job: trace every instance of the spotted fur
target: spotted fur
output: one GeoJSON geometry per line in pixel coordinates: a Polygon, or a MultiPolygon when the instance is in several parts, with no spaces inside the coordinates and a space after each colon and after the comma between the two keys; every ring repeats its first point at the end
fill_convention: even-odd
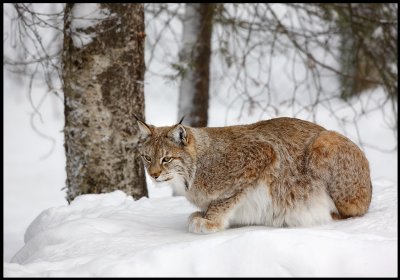
{"type": "Polygon", "coordinates": [[[147,172],[156,181],[171,181],[175,188],[201,210],[189,216],[189,231],[197,233],[212,233],[232,226],[255,225],[265,225],[278,227],[291,226],[308,226],[326,223],[332,220],[362,215],[366,213],[371,202],[372,188],[368,161],[362,151],[352,142],[344,136],[307,121],[291,118],[277,118],[252,124],[214,128],[193,128],[179,124],[168,127],[155,127],[138,121],[142,140],[140,149],[147,172]]]}

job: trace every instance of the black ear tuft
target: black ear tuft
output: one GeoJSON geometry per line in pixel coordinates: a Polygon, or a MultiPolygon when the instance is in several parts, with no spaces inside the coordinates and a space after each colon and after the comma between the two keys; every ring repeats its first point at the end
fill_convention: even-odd
{"type": "Polygon", "coordinates": [[[136,114],[133,114],[134,118],[135,116],[136,121],[141,121],[144,122],[142,120],[138,118],[136,114]]]}
{"type": "Polygon", "coordinates": [[[183,121],[185,117],[185,114],[178,123],[178,124],[182,124],[183,121]]]}

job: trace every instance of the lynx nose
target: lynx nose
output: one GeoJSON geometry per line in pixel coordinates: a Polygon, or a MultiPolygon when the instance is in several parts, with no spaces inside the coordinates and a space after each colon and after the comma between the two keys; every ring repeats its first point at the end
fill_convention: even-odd
{"type": "Polygon", "coordinates": [[[160,176],[160,172],[156,172],[158,173],[154,173],[150,174],[154,179],[156,179],[160,176]]]}

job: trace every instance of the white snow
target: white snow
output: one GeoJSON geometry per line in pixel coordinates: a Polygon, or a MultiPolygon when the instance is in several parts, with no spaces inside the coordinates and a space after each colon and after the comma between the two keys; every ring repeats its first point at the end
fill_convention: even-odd
{"type": "Polygon", "coordinates": [[[5,263],[5,276],[111,276],[115,277],[148,276],[299,276],[397,276],[396,195],[393,186],[382,181],[374,181],[374,197],[370,211],[364,217],[334,222],[323,226],[296,228],[275,228],[259,226],[236,228],[209,235],[197,235],[187,232],[187,218],[195,209],[182,197],[145,198],[135,201],[119,190],[108,194],[80,196],[68,206],[53,207],[44,211],[33,222],[27,230],[25,236],[26,245],[14,256],[11,263],[5,263]]]}
{"type": "MultiPolygon", "coordinates": [[[[33,111],[26,94],[26,89],[19,85],[24,84],[19,80],[13,80],[6,74],[4,81],[4,167],[4,260],[9,261],[19,248],[23,246],[23,236],[24,232],[31,222],[43,210],[55,205],[66,205],[65,192],[61,190],[65,185],[66,176],[65,171],[65,153],[63,145],[63,101],[51,94],[45,99],[42,106],[38,108],[42,118],[35,114],[31,119],[33,111]],[[32,129],[31,122],[42,133],[48,137],[51,137],[52,141],[41,137],[32,129]]],[[[45,93],[44,86],[33,88],[32,96],[35,106],[45,93]]]]}
{"type": "MultiPolygon", "coordinates": [[[[156,187],[148,180],[150,198],[145,198],[135,201],[121,191],[106,194],[80,196],[68,207],[65,198],[65,190],[61,191],[65,184],[65,158],[63,144],[63,101],[49,95],[39,109],[43,124],[37,114],[32,120],[40,130],[55,139],[54,152],[43,158],[52,148],[53,143],[38,136],[30,126],[30,116],[33,111],[20,80],[14,80],[5,74],[4,79],[4,217],[4,277],[71,276],[296,276],[300,277],[317,276],[397,276],[397,232],[397,209],[398,205],[397,176],[397,141],[388,123],[392,123],[391,118],[390,103],[385,103],[384,112],[376,110],[357,118],[358,128],[351,124],[357,112],[372,108],[383,94],[380,89],[366,93],[350,107],[340,101],[331,101],[330,108],[324,104],[316,108],[316,121],[327,128],[342,132],[359,144],[359,133],[370,165],[373,182],[373,194],[371,207],[366,216],[333,222],[322,226],[295,228],[278,228],[258,226],[235,228],[208,235],[198,235],[187,232],[187,218],[196,209],[182,197],[171,197],[172,191],[169,187],[156,187]],[[343,121],[343,126],[339,126],[337,118],[343,121]]],[[[213,77],[209,115],[209,126],[218,126],[252,122],[275,116],[293,116],[294,107],[289,104],[276,104],[280,111],[275,115],[255,110],[242,112],[240,103],[233,103],[235,96],[229,95],[229,86],[226,82],[219,82],[213,77]]],[[[145,89],[146,109],[146,122],[156,125],[170,125],[176,122],[179,85],[166,81],[159,77],[146,75],[145,89]]],[[[276,79],[276,86],[282,93],[289,92],[291,86],[282,73],[273,73],[281,80],[276,79]]],[[[43,85],[34,85],[32,96],[37,105],[45,91],[43,85]]],[[[153,63],[152,73],[164,71],[161,64],[153,63]]],[[[310,119],[310,112],[302,111],[296,117],[310,119]]]]}

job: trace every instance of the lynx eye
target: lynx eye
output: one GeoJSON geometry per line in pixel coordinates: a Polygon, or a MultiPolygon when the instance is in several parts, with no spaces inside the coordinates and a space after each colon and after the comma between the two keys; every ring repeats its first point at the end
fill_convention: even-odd
{"type": "Polygon", "coordinates": [[[168,163],[172,161],[172,158],[170,157],[164,157],[162,160],[163,163],[168,163]]]}
{"type": "Polygon", "coordinates": [[[146,155],[142,155],[144,159],[148,162],[151,162],[151,158],[150,157],[146,155]]]}

